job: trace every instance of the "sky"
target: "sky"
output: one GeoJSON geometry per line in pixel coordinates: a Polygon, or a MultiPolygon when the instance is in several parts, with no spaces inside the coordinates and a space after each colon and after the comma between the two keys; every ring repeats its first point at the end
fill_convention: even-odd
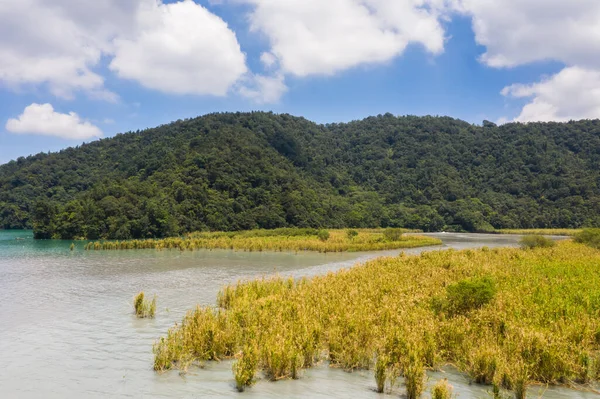
{"type": "Polygon", "coordinates": [[[600,0],[120,0],[0,0],[0,163],[39,152],[55,151],[119,133],[138,130],[213,112],[262,110],[297,115],[321,123],[350,121],[388,112],[397,115],[446,115],[478,124],[487,119],[496,123],[569,120],[600,118],[600,0]]]}

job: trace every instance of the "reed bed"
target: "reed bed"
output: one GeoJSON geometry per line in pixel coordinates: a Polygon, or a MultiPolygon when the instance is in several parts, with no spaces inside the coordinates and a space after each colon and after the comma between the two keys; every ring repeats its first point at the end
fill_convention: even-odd
{"type": "MultiPolygon", "coordinates": [[[[196,362],[238,358],[233,369],[238,388],[242,390],[256,379],[259,372],[269,380],[300,378],[303,370],[321,362],[347,370],[374,369],[377,389],[382,391],[402,376],[408,398],[418,398],[423,391],[425,370],[452,364],[470,376],[474,382],[490,385],[495,393],[508,388],[518,398],[524,397],[527,386],[532,383],[559,384],[586,384],[600,379],[600,251],[568,241],[551,248],[520,249],[514,248],[431,252],[416,256],[385,257],[336,273],[300,280],[273,278],[243,282],[225,288],[219,293],[216,307],[198,307],[187,314],[181,324],[175,326],[154,345],[154,367],[158,372],[178,367],[182,359],[192,359],[196,362]]],[[[436,397],[447,396],[438,386],[436,397]]]]}
{"type": "Polygon", "coordinates": [[[86,245],[85,250],[119,250],[152,249],[162,250],[173,249],[183,251],[203,249],[227,249],[239,251],[258,252],[266,251],[277,252],[289,252],[312,251],[324,253],[331,252],[352,252],[388,250],[436,245],[440,245],[441,241],[435,238],[415,235],[402,235],[406,230],[396,229],[370,229],[356,230],[356,235],[349,235],[347,230],[282,229],[276,230],[263,230],[226,233],[222,232],[214,233],[193,233],[183,237],[160,239],[90,242],[86,245]]]}
{"type": "Polygon", "coordinates": [[[583,230],[581,229],[500,229],[493,232],[496,234],[502,234],[525,235],[542,235],[565,236],[575,236],[583,230]]]}

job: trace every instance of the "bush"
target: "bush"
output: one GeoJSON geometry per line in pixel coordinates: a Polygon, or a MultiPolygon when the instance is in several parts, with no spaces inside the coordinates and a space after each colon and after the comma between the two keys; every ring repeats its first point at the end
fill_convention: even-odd
{"type": "Polygon", "coordinates": [[[391,241],[399,241],[402,237],[403,230],[398,228],[386,228],[383,233],[386,240],[391,241]]]}
{"type": "Polygon", "coordinates": [[[547,248],[552,247],[556,245],[555,241],[551,239],[541,235],[527,235],[522,238],[519,243],[521,247],[525,249],[540,248],[547,248]]]}
{"type": "Polygon", "coordinates": [[[146,300],[144,292],[141,292],[135,296],[134,301],[134,305],[135,313],[138,318],[154,318],[156,310],[156,296],[150,301],[146,300]]]}
{"type": "Polygon", "coordinates": [[[454,315],[465,314],[471,311],[482,307],[492,301],[496,294],[497,290],[494,281],[488,277],[478,278],[463,280],[448,286],[446,290],[446,299],[443,304],[443,309],[450,315],[454,315]]]}
{"type": "Polygon", "coordinates": [[[581,232],[575,235],[575,242],[582,243],[593,248],[600,249],[600,228],[591,228],[589,229],[585,229],[581,232]]]}
{"type": "Polygon", "coordinates": [[[330,238],[330,234],[329,231],[325,230],[320,230],[317,232],[317,236],[319,239],[320,240],[324,242],[328,240],[330,238]]]}
{"type": "Polygon", "coordinates": [[[358,231],[357,231],[353,229],[349,229],[351,230],[347,230],[346,234],[348,239],[351,240],[355,238],[359,234],[358,231]]]}

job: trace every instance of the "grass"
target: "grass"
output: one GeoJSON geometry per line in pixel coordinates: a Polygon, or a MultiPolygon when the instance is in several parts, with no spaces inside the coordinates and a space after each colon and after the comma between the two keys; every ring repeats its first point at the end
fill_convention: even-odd
{"type": "Polygon", "coordinates": [[[133,302],[135,313],[138,318],[154,318],[156,311],[156,303],[157,299],[155,295],[151,301],[145,299],[145,295],[144,292],[139,292],[134,298],[133,302]]]}
{"type": "Polygon", "coordinates": [[[158,371],[179,367],[179,359],[192,357],[195,361],[218,360],[239,357],[233,372],[239,389],[252,383],[260,372],[270,380],[301,378],[303,370],[325,360],[330,366],[349,370],[374,369],[376,389],[381,392],[402,376],[408,398],[418,398],[424,390],[424,371],[452,363],[477,383],[488,384],[498,396],[501,389],[511,390],[516,398],[523,398],[528,385],[535,383],[552,384],[587,384],[600,378],[600,252],[583,244],[566,241],[549,248],[520,249],[516,248],[431,252],[416,256],[385,257],[336,273],[300,280],[273,278],[243,282],[224,288],[219,294],[216,307],[197,307],[154,345],[154,368],[158,371]],[[461,306],[447,308],[437,306],[439,301],[456,302],[461,306]]]}
{"type": "Polygon", "coordinates": [[[406,236],[402,234],[408,230],[394,229],[329,230],[301,229],[278,229],[276,230],[259,230],[239,232],[192,233],[184,237],[153,240],[138,240],[91,242],[86,245],[86,250],[171,249],[177,249],[181,251],[203,249],[228,249],[240,251],[274,251],[278,252],[287,251],[297,252],[301,251],[332,252],[350,252],[388,250],[436,245],[440,245],[441,241],[435,238],[415,235],[406,236]]]}
{"type": "Polygon", "coordinates": [[[452,399],[452,386],[449,384],[447,379],[442,379],[436,383],[432,389],[432,399],[452,399]]]}
{"type": "Polygon", "coordinates": [[[566,236],[574,236],[583,230],[580,229],[502,229],[498,230],[495,230],[494,233],[499,234],[530,235],[543,235],[566,236]]]}

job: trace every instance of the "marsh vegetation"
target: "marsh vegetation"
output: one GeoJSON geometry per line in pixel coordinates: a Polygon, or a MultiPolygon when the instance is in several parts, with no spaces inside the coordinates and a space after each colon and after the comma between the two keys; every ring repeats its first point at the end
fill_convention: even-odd
{"type": "MultiPolygon", "coordinates": [[[[525,250],[516,248],[431,252],[416,256],[385,257],[329,275],[299,280],[276,278],[249,281],[226,287],[219,293],[216,307],[197,307],[155,344],[154,368],[158,371],[178,368],[182,359],[191,359],[195,362],[236,358],[234,373],[238,389],[242,390],[262,375],[272,381],[288,378],[301,378],[303,370],[322,362],[346,370],[373,369],[378,392],[393,386],[402,376],[407,396],[415,399],[423,393],[425,371],[449,364],[468,374],[475,383],[488,385],[495,396],[509,389],[518,398],[523,398],[529,384],[586,384],[600,379],[600,252],[582,244],[562,242],[553,247],[525,250]]],[[[435,397],[447,397],[447,390],[440,385],[434,389],[435,397]]]]}
{"type": "Polygon", "coordinates": [[[155,295],[152,300],[145,299],[145,293],[140,291],[134,298],[133,304],[135,313],[138,318],[154,318],[156,311],[157,299],[155,295]]]}
{"type": "Polygon", "coordinates": [[[332,252],[348,252],[371,251],[421,247],[441,244],[440,240],[435,238],[415,235],[404,235],[408,230],[391,228],[385,229],[338,230],[283,228],[272,230],[256,230],[236,232],[204,232],[192,233],[182,237],[161,239],[91,242],[86,245],[86,250],[169,249],[187,250],[210,249],[228,249],[240,251],[286,251],[297,252],[301,251],[332,252]]]}

